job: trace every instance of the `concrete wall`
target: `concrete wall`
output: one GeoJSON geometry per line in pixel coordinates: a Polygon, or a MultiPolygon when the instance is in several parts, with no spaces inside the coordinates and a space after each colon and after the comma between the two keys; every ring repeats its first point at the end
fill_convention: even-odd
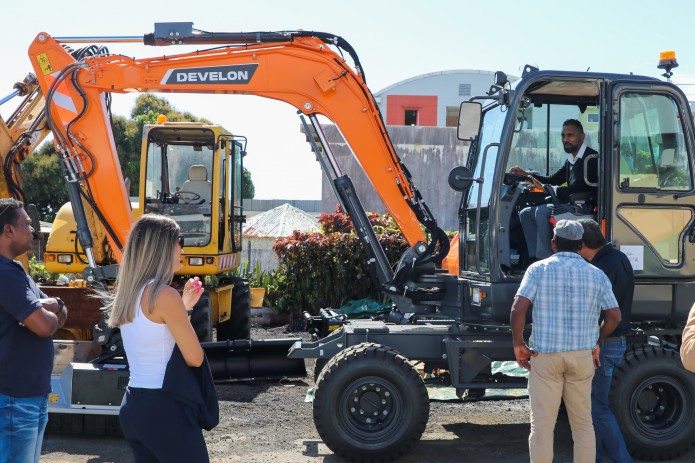
{"type": "Polygon", "coordinates": [[[243,243],[243,249],[241,255],[241,260],[250,262],[249,263],[248,269],[254,269],[256,262],[260,262],[261,269],[264,271],[271,271],[275,269],[279,263],[277,255],[272,249],[276,241],[276,238],[244,238],[243,243]]]}
{"type": "MultiPolygon", "coordinates": [[[[458,230],[457,212],[462,195],[449,188],[447,181],[448,173],[454,167],[465,164],[465,158],[468,151],[468,144],[460,141],[456,138],[456,129],[444,127],[387,126],[388,132],[399,156],[410,172],[414,181],[441,228],[445,230],[458,230]]],[[[324,131],[334,153],[343,170],[352,180],[365,210],[385,213],[386,209],[375,190],[357,162],[335,125],[324,125],[324,131]]],[[[324,177],[322,183],[322,211],[329,213],[335,211],[338,200],[324,177]]]]}

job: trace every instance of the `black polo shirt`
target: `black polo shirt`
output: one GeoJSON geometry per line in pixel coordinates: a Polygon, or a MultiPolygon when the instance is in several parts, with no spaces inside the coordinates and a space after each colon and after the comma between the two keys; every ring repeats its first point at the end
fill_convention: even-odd
{"type": "Polygon", "coordinates": [[[0,393],[15,398],[34,397],[50,393],[51,389],[50,381],[53,364],[53,343],[51,337],[39,337],[26,327],[19,324],[33,312],[42,307],[39,299],[47,297],[24,270],[20,263],[0,256],[0,393]]]}
{"type": "Polygon", "coordinates": [[[634,273],[628,258],[624,253],[616,249],[609,243],[599,250],[590,263],[600,269],[607,275],[612,285],[613,292],[618,302],[622,318],[619,325],[609,337],[621,336],[627,334],[630,330],[631,311],[633,299],[634,285],[635,282],[634,273]]]}

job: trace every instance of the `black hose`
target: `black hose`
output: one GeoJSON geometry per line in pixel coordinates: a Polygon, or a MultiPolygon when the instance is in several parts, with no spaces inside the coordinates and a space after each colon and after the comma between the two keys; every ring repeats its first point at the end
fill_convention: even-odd
{"type": "MultiPolygon", "coordinates": [[[[24,160],[20,159],[21,147],[25,144],[29,144],[33,133],[41,130],[40,125],[46,118],[46,107],[36,117],[30,128],[19,136],[17,140],[10,150],[4,162],[3,169],[3,174],[11,194],[11,196],[27,204],[28,200],[26,195],[13,172],[13,164],[19,164],[24,160]]],[[[108,48],[104,46],[91,45],[74,50],[64,44],[63,47],[71,54],[74,59],[79,61],[85,57],[92,56],[109,54],[108,48]]],[[[31,101],[40,90],[38,87],[30,95],[25,98],[25,101],[31,101]]],[[[110,113],[110,97],[106,103],[110,113]]]]}

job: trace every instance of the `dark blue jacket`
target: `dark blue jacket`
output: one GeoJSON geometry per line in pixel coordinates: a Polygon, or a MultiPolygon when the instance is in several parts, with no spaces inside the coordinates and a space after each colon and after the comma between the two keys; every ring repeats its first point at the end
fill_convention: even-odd
{"type": "Polygon", "coordinates": [[[628,257],[621,251],[613,247],[611,243],[608,243],[599,250],[590,263],[600,269],[606,274],[612,285],[612,289],[618,303],[622,317],[619,325],[609,337],[623,336],[631,331],[631,314],[635,281],[634,272],[628,257]]]}
{"type": "Polygon", "coordinates": [[[219,422],[219,406],[214,383],[207,358],[205,355],[201,367],[191,367],[187,365],[179,348],[175,345],[172,355],[167,365],[162,388],[163,393],[182,403],[185,411],[192,423],[200,425],[205,430],[212,430],[219,422]]]}

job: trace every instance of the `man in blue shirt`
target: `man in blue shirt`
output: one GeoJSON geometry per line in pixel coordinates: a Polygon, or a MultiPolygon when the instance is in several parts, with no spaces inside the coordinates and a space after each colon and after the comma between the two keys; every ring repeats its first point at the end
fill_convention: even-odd
{"type": "Polygon", "coordinates": [[[67,311],[60,299],[48,298],[36,285],[16,258],[31,249],[34,232],[31,221],[21,202],[14,199],[0,199],[0,303],[0,462],[25,463],[39,463],[43,435],[47,421],[47,398],[51,390],[50,379],[53,363],[53,347],[51,335],[66,322],[67,311]]]}
{"type": "Polygon", "coordinates": [[[600,343],[613,331],[620,321],[620,311],[609,281],[604,273],[584,260],[578,253],[582,246],[583,226],[574,220],[560,220],[556,225],[551,243],[555,255],[533,264],[527,269],[512,306],[510,318],[512,329],[515,358],[520,366],[530,370],[528,387],[531,406],[531,431],[529,439],[530,458],[532,463],[551,463],[553,459],[553,441],[554,429],[561,400],[565,402],[572,431],[574,446],[574,462],[594,463],[596,447],[591,412],[591,389],[595,366],[599,363],[600,343]],[[530,345],[525,344],[523,336],[527,311],[533,303],[530,345]],[[602,313],[604,318],[599,330],[599,318],[602,313]]]}
{"type": "Polygon", "coordinates": [[[635,279],[633,269],[627,256],[607,243],[598,223],[590,219],[582,219],[578,221],[584,229],[582,250],[578,251],[583,258],[604,272],[609,279],[621,312],[621,322],[600,345],[600,365],[596,370],[592,385],[592,417],[596,440],[596,463],[603,461],[604,448],[614,463],[632,463],[621,431],[609,404],[609,396],[614,370],[622,364],[626,348],[625,335],[631,331],[630,323],[635,279]]]}

